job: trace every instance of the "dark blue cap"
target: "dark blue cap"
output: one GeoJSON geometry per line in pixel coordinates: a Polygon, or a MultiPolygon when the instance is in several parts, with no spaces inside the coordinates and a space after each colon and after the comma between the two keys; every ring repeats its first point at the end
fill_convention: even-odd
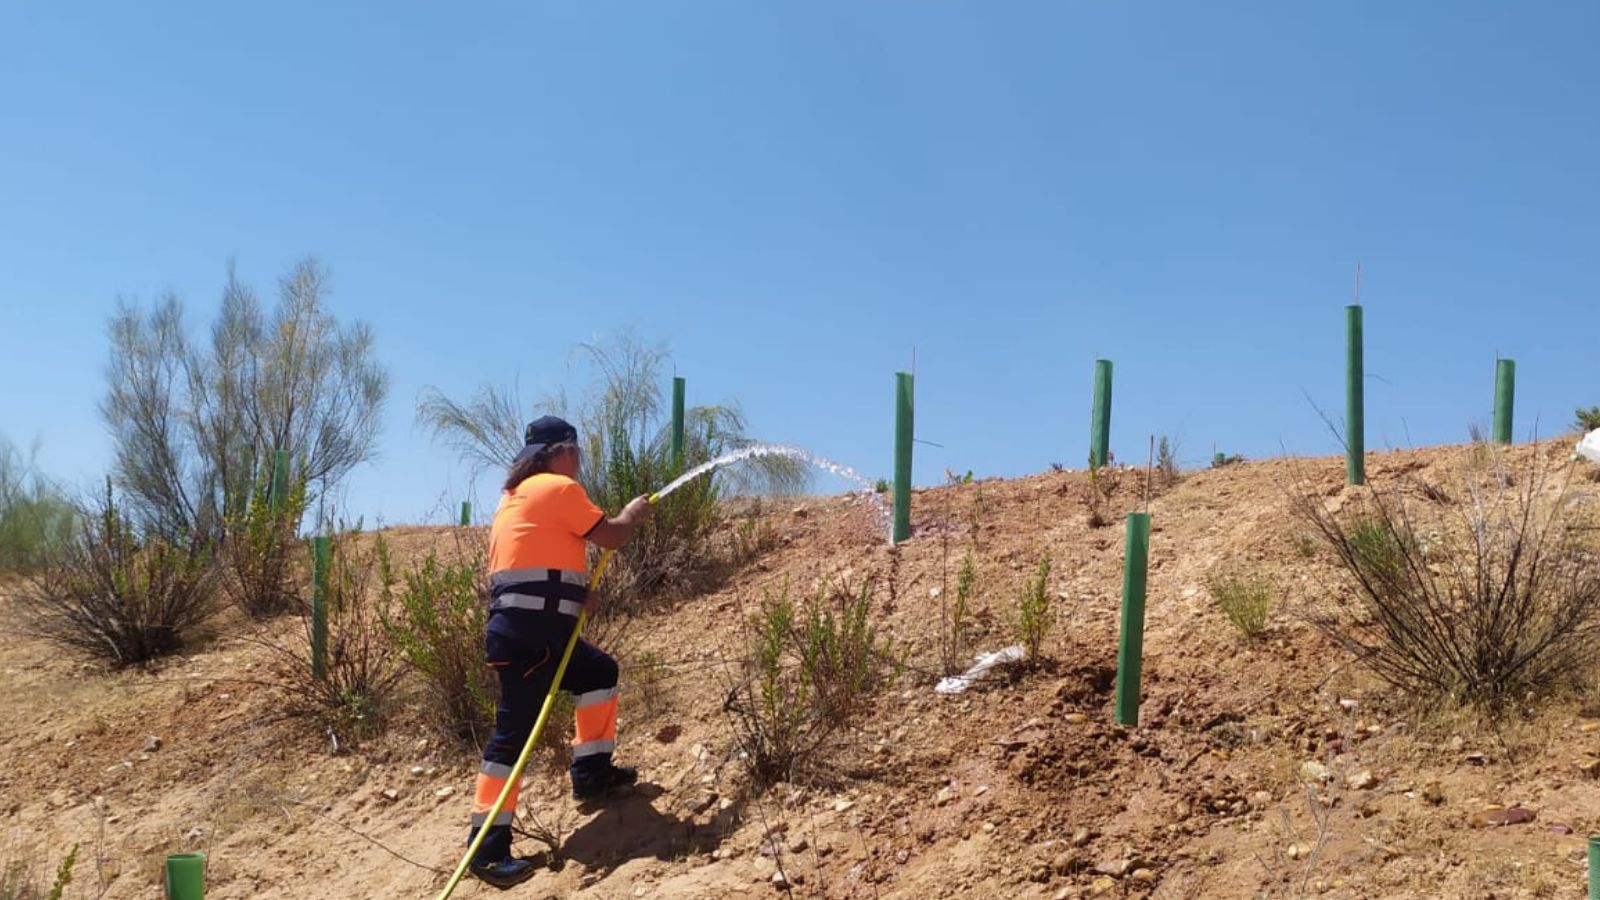
{"type": "Polygon", "coordinates": [[[525,431],[525,446],[519,453],[515,461],[519,462],[554,444],[577,441],[577,432],[574,426],[559,417],[551,416],[544,416],[527,424],[525,431]]]}

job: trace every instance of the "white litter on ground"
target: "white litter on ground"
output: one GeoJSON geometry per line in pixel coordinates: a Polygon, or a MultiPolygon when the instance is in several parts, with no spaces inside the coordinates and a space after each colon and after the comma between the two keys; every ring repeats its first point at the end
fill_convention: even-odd
{"type": "Polygon", "coordinates": [[[935,692],[941,694],[958,694],[967,690],[973,683],[990,670],[1001,664],[1022,661],[1024,654],[1022,645],[1013,645],[997,651],[977,656],[975,664],[961,675],[945,677],[939,681],[935,687],[935,692]]]}
{"type": "Polygon", "coordinates": [[[1600,463],[1600,428],[1590,432],[1579,441],[1576,448],[1576,454],[1592,462],[1600,463]]]}

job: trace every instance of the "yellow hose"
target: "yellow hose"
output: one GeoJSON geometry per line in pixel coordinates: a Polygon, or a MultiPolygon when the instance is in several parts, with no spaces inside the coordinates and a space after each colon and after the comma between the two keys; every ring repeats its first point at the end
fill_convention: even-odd
{"type": "MultiPolygon", "coordinates": [[[[438,900],[448,900],[459,885],[476,853],[485,839],[492,822],[499,814],[515,786],[519,784],[522,774],[552,709],[567,667],[586,620],[587,612],[586,606],[580,613],[573,632],[567,643],[535,725],[499,795],[447,884],[438,896],[438,900]]],[[[603,552],[589,580],[588,591],[594,592],[614,552],[608,549],[603,552]]],[[[655,503],[659,495],[653,494],[648,498],[651,504],[655,503]]]]}

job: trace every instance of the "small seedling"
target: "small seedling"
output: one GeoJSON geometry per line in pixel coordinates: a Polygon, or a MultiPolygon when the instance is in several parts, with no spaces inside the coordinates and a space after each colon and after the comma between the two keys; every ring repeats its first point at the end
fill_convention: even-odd
{"type": "Polygon", "coordinates": [[[977,573],[973,555],[969,550],[964,557],[956,579],[956,596],[952,606],[947,600],[941,606],[943,633],[941,637],[941,664],[947,674],[960,671],[967,663],[968,633],[970,605],[975,589],[977,573]]]}
{"type": "Polygon", "coordinates": [[[1169,486],[1173,485],[1178,481],[1180,474],[1177,458],[1176,447],[1164,434],[1160,439],[1157,452],[1157,467],[1163,484],[1169,486]]]}
{"type": "Polygon", "coordinates": [[[1048,587],[1052,564],[1051,557],[1047,553],[1041,561],[1034,575],[1025,585],[1020,594],[1016,631],[1025,651],[1025,659],[1030,666],[1037,666],[1043,644],[1054,621],[1054,612],[1051,608],[1048,587]]]}

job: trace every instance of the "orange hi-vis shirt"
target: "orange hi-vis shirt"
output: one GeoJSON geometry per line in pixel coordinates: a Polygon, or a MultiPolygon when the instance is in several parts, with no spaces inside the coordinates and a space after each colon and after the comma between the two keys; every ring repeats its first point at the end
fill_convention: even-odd
{"type": "MultiPolygon", "coordinates": [[[[593,504],[583,487],[570,477],[543,472],[525,479],[515,490],[504,494],[494,516],[490,536],[489,569],[492,592],[499,601],[502,594],[531,594],[543,597],[582,600],[586,583],[587,555],[586,536],[605,519],[603,511],[593,504]]],[[[496,606],[519,606],[523,604],[497,602],[496,606]]]]}

